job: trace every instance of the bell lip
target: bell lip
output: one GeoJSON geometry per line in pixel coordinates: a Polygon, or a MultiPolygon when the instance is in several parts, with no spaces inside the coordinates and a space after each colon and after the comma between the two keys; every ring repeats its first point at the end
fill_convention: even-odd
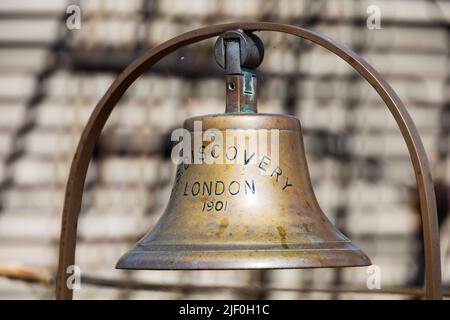
{"type": "Polygon", "coordinates": [[[122,256],[116,264],[116,269],[135,270],[246,270],[269,269],[299,269],[322,268],[360,267],[372,265],[370,258],[360,249],[351,242],[345,242],[345,248],[339,249],[285,249],[285,248],[265,250],[209,250],[211,251],[197,250],[169,251],[168,250],[152,251],[143,251],[139,245],[122,256]]]}

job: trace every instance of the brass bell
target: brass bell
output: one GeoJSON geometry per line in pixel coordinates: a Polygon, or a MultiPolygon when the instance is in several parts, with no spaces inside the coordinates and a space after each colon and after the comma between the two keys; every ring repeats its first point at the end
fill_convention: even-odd
{"type": "Polygon", "coordinates": [[[191,140],[191,154],[202,152],[202,160],[222,158],[225,163],[182,163],[178,165],[175,182],[167,208],[155,227],[130,251],[119,260],[116,267],[122,269],[267,269],[363,266],[372,264],[368,257],[330,222],[320,208],[313,191],[305,155],[300,121],[290,116],[270,114],[257,114],[256,109],[256,83],[255,68],[261,63],[263,55],[262,43],[256,36],[233,30],[220,36],[215,46],[216,58],[227,74],[226,89],[227,97],[225,113],[192,118],[185,121],[184,130],[202,135],[213,129],[224,136],[223,148],[214,148],[214,142],[199,147],[191,140]],[[271,142],[267,148],[262,148],[275,135],[277,139],[278,156],[275,158],[271,142]],[[236,147],[236,141],[244,141],[243,148],[236,147]],[[202,127],[200,131],[194,129],[199,122],[202,127]]]}

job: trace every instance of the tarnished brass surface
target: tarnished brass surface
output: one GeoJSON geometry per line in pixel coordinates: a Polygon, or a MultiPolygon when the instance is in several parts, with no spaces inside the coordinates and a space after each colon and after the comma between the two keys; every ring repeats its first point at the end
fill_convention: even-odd
{"type": "Polygon", "coordinates": [[[369,265],[370,261],[365,254],[332,225],[320,208],[313,191],[308,171],[299,121],[293,117],[263,114],[225,114],[188,119],[185,124],[186,129],[193,129],[193,120],[203,120],[202,129],[220,128],[224,138],[224,147],[213,155],[221,155],[232,164],[179,164],[174,186],[166,211],[151,232],[139,242],[137,246],[120,259],[116,267],[126,269],[238,269],[336,267],[369,265]],[[232,137],[245,139],[250,143],[250,138],[267,129],[279,129],[279,163],[274,163],[269,143],[268,153],[258,153],[258,149],[247,147],[241,148],[235,143],[227,143],[226,128],[233,128],[232,137]]]}
{"type": "Polygon", "coordinates": [[[186,45],[190,44],[219,35],[229,30],[242,29],[248,31],[274,31],[293,35],[310,41],[326,49],[340,57],[356,70],[374,89],[383,100],[391,113],[398,126],[406,144],[414,169],[420,200],[425,259],[425,286],[427,299],[442,299],[442,294],[439,234],[435,196],[428,158],[417,129],[405,106],[391,86],[384,80],[380,74],[361,57],[347,47],[323,35],[300,27],[268,22],[239,22],[206,27],[188,32],[171,39],[148,51],[136,59],[116,78],[107,91],[97,104],[83,130],[72,162],[65,193],[64,206],[62,214],[59,257],[58,269],[55,290],[56,299],[73,299],[73,288],[67,285],[73,275],[66,270],[75,263],[75,255],[77,240],[77,229],[82,200],[83,189],[90,160],[95,148],[96,143],[109,116],[125,92],[137,78],[168,54],[186,45]]]}

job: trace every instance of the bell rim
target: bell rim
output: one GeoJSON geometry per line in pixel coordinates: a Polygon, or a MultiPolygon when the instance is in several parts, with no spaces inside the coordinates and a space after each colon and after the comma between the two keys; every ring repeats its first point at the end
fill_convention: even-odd
{"type": "Polygon", "coordinates": [[[200,250],[168,251],[147,251],[139,250],[140,245],[128,252],[120,258],[116,265],[116,269],[135,270],[227,270],[292,269],[327,268],[356,267],[368,266],[372,264],[370,258],[360,249],[350,242],[347,242],[348,247],[339,249],[334,248],[326,249],[291,249],[281,248],[277,249],[249,250],[216,250],[204,251],[200,250]]]}

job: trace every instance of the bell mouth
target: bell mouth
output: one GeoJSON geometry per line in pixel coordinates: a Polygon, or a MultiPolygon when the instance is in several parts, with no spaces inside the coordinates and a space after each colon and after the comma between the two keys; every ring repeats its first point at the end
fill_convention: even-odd
{"type": "Polygon", "coordinates": [[[116,266],[117,269],[162,270],[203,270],[256,269],[285,269],[318,268],[353,267],[371,265],[370,259],[355,245],[349,241],[337,241],[333,242],[324,242],[313,244],[294,244],[244,245],[196,244],[190,245],[168,244],[140,244],[120,258],[116,266]]]}

